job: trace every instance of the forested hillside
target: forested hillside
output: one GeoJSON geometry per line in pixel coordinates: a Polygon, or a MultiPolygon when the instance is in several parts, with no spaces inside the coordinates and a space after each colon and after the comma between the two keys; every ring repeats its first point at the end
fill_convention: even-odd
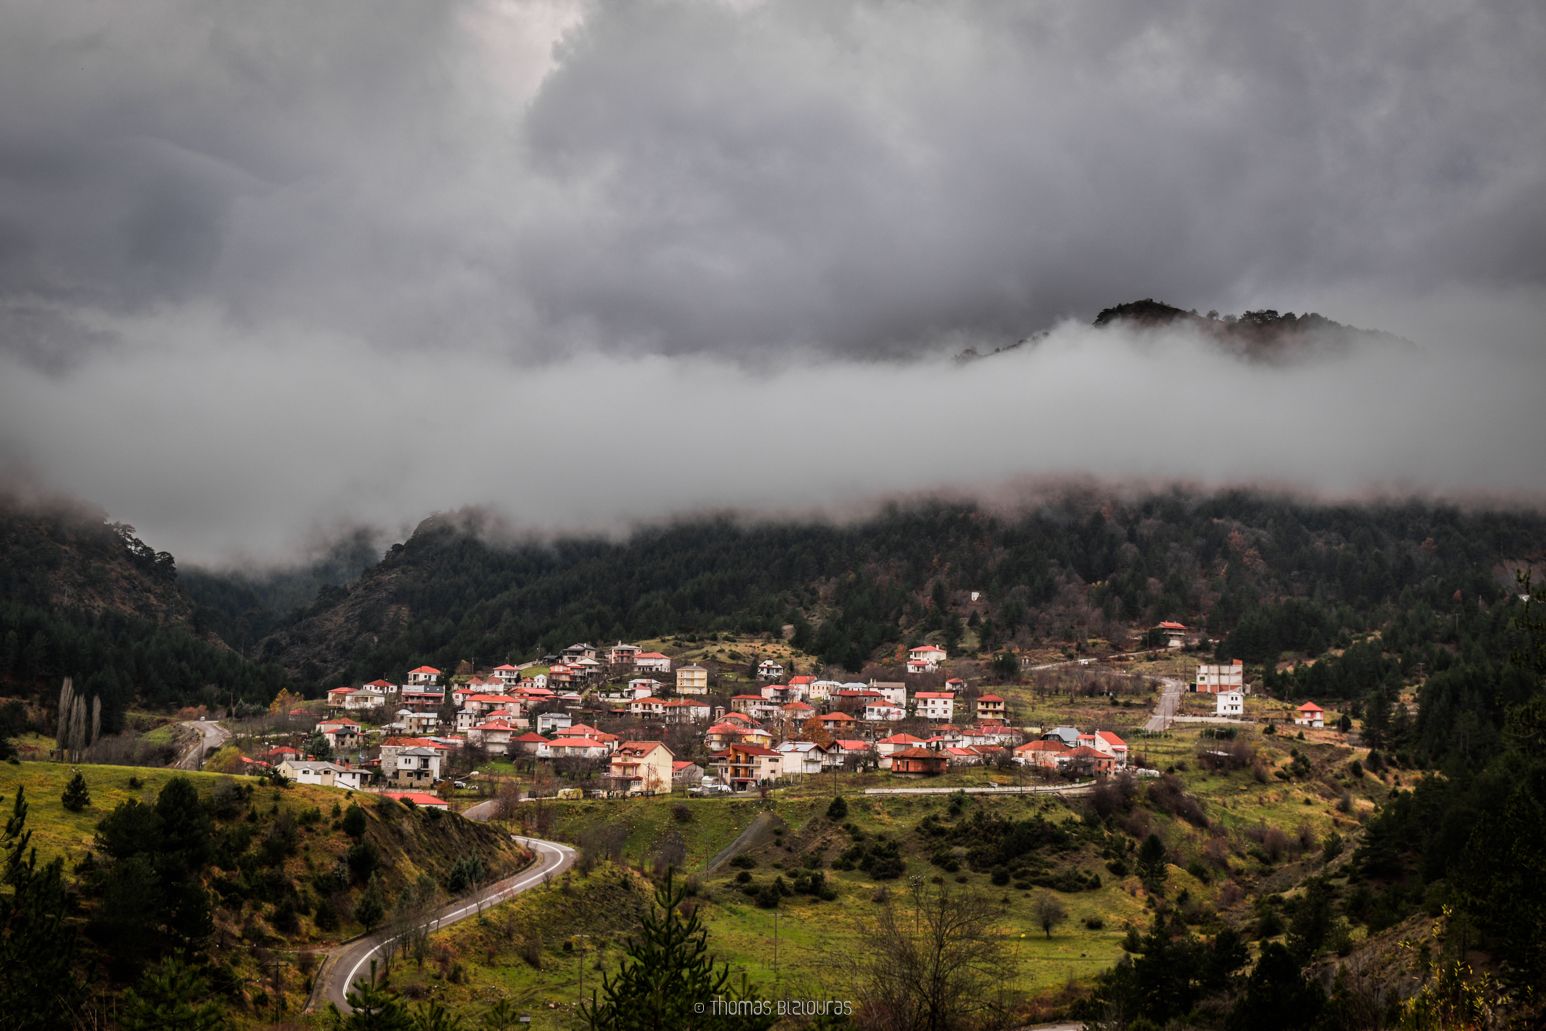
{"type": "Polygon", "coordinates": [[[160,709],[198,703],[227,704],[233,700],[268,701],[287,681],[284,673],[275,667],[263,668],[239,656],[205,628],[195,605],[180,588],[173,555],[156,551],[135,536],[134,527],[112,522],[105,514],[78,505],[24,503],[0,498],[0,693],[49,704],[58,694],[62,677],[72,676],[80,696],[102,700],[101,732],[108,735],[121,729],[125,710],[136,703],[160,709]]]}
{"type": "Polygon", "coordinates": [[[740,523],[721,517],[640,530],[627,540],[575,539],[512,543],[475,514],[432,518],[347,589],[325,589],[313,608],[263,642],[259,654],[286,667],[310,687],[404,669],[423,660],[451,667],[460,659],[495,662],[580,641],[646,638],[681,632],[774,632],[793,624],[797,645],[851,671],[919,634],[933,634],[949,646],[970,628],[982,650],[1099,637],[1123,641],[1131,627],[1176,617],[1230,641],[1230,648],[1255,662],[1286,651],[1315,655],[1355,632],[1498,600],[1512,589],[1506,570],[1546,542],[1546,517],[1526,512],[1476,512],[1425,503],[1324,506],[1261,494],[1229,493],[1207,496],[1173,492],[1126,500],[1074,492],[1012,514],[968,504],[930,503],[892,507],[857,523],[740,523]]]}

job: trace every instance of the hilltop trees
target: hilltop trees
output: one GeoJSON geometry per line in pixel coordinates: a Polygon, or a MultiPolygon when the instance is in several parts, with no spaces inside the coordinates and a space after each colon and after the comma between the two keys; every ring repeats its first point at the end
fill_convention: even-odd
{"type": "Polygon", "coordinates": [[[177,946],[197,946],[211,930],[210,903],[201,879],[212,850],[212,822],[191,782],[180,776],[167,782],[151,807],[135,799],[121,804],[98,825],[97,844],[103,860],[88,877],[100,900],[93,922],[94,934],[119,955],[151,959],[177,946]]]}

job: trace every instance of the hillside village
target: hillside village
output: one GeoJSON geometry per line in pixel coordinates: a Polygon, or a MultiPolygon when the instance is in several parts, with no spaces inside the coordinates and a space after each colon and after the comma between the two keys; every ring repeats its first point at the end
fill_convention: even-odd
{"type": "MultiPolygon", "coordinates": [[[[782,661],[767,657],[746,668],[755,690],[742,689],[739,671],[714,670],[620,641],[610,647],[579,643],[536,660],[450,674],[426,664],[409,670],[396,682],[385,678],[327,691],[325,716],[299,705],[289,712],[289,727],[239,759],[244,768],[275,771],[293,782],[375,791],[435,807],[489,764],[546,761],[554,776],[545,787],[553,793],[607,797],[669,793],[742,794],[805,777],[879,770],[900,778],[925,778],[968,767],[994,767],[1061,782],[1108,776],[1129,770],[1130,746],[1117,732],[1097,726],[1030,726],[1017,723],[1006,699],[954,673],[946,649],[927,643],[908,649],[903,680],[840,681],[791,672],[782,661]]],[[[1198,665],[1191,691],[1215,697],[1214,718],[1231,722],[1245,719],[1243,663],[1198,665]]],[[[1323,728],[1324,712],[1307,702],[1295,712],[1294,722],[1323,728]]]]}

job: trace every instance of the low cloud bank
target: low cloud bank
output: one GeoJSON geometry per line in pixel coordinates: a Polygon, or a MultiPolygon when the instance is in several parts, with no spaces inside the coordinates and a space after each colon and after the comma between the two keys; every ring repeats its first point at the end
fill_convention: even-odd
{"type": "Polygon", "coordinates": [[[1039,344],[960,365],[944,360],[892,365],[824,359],[761,368],[704,358],[618,358],[595,354],[526,368],[478,351],[410,352],[385,360],[362,343],[342,338],[245,339],[217,349],[206,342],[231,328],[187,319],[117,328],[135,342],[60,376],[15,359],[0,359],[0,460],[6,475],[92,500],[186,562],[282,561],[331,528],[369,523],[399,534],[432,511],[486,505],[515,527],[540,532],[619,531],[637,523],[711,509],[783,514],[838,513],[886,497],[929,491],[1000,497],[1027,482],[1072,478],[1119,484],[1254,485],[1348,498],[1411,493],[1538,500],[1546,483],[1546,455],[1536,423],[1544,358],[1509,335],[1532,322],[1511,310],[1493,328],[1477,326],[1466,340],[1364,345],[1350,354],[1282,367],[1242,362],[1183,332],[1142,333],[1061,323],[1039,344]]]}

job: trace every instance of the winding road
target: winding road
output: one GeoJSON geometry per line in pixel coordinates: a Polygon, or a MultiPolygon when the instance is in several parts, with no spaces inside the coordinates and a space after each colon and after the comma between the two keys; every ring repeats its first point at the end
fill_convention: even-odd
{"type": "MultiPolygon", "coordinates": [[[[577,852],[570,845],[512,834],[513,839],[532,849],[537,862],[515,875],[447,904],[416,929],[427,927],[432,932],[479,913],[486,908],[540,884],[575,865],[577,852]]],[[[393,930],[376,932],[345,943],[329,951],[317,975],[308,1010],[331,1003],[344,1013],[351,1012],[346,997],[349,986],[362,977],[370,977],[370,961],[376,958],[386,944],[405,932],[393,930]]],[[[486,820],[493,814],[495,801],[491,800],[466,809],[462,815],[475,820],[486,820]]]]}
{"type": "Polygon", "coordinates": [[[192,720],[181,722],[180,726],[192,730],[196,735],[195,739],[186,747],[173,764],[174,769],[197,770],[201,768],[204,757],[209,753],[219,749],[231,736],[231,731],[214,721],[206,720],[192,720]]]}

